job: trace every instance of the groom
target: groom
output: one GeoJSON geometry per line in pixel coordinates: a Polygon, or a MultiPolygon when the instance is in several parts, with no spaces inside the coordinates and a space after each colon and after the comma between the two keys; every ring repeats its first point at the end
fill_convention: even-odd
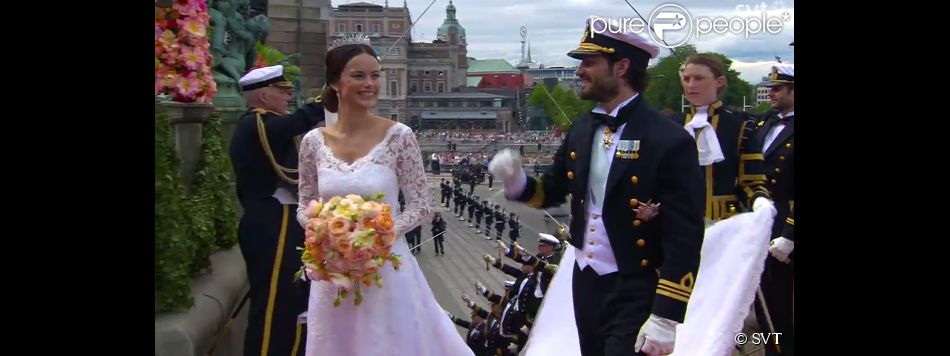
{"type": "Polygon", "coordinates": [[[504,183],[506,197],[540,209],[561,205],[569,194],[572,216],[569,239],[577,255],[573,273],[574,311],[581,351],[584,356],[645,354],[658,355],[673,352],[676,324],[682,322],[696,276],[704,230],[703,186],[695,143],[687,132],[647,106],[643,93],[646,87],[648,61],[659,53],[658,47],[650,40],[632,33],[600,32],[609,19],[592,17],[588,21],[581,44],[567,55],[582,61],[576,73],[582,81],[581,98],[598,102],[599,107],[578,117],[554,157],[554,162],[539,179],[525,175],[519,154],[510,150],[501,151],[490,163],[489,170],[504,183]]]}

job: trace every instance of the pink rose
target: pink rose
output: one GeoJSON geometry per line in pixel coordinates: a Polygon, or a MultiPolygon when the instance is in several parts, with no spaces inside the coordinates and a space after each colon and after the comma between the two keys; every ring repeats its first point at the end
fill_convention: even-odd
{"type": "Polygon", "coordinates": [[[338,258],[336,259],[332,259],[327,261],[327,269],[331,271],[337,272],[341,272],[346,271],[347,267],[346,261],[342,259],[338,258]]]}
{"type": "Polygon", "coordinates": [[[360,248],[352,250],[351,258],[352,262],[357,263],[361,263],[371,258],[372,256],[372,251],[368,248],[360,248]]]}

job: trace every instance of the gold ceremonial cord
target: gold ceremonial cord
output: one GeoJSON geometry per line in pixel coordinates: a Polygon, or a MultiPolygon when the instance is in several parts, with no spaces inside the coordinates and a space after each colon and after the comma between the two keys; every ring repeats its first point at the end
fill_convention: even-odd
{"type": "Polygon", "coordinates": [[[299,173],[299,169],[289,169],[278,164],[269,146],[269,143],[266,134],[266,130],[262,116],[262,114],[267,110],[259,109],[252,110],[257,114],[257,118],[258,132],[261,143],[266,155],[269,159],[272,166],[279,177],[286,182],[292,184],[298,184],[298,180],[289,177],[284,173],[299,173]]]}
{"type": "Polygon", "coordinates": [[[581,49],[606,53],[611,54],[615,52],[615,48],[603,47],[592,43],[587,42],[579,44],[578,48],[581,49]]]}

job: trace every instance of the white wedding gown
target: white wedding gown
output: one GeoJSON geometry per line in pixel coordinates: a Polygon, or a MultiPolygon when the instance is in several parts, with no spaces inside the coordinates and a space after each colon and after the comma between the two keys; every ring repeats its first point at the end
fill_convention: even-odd
{"type": "MultiPolygon", "coordinates": [[[[360,306],[353,306],[353,293],[337,307],[332,306],[338,290],[328,282],[312,281],[311,286],[307,323],[306,356],[370,356],[383,355],[446,356],[474,355],[437,302],[416,260],[409,250],[404,233],[419,225],[430,216],[430,208],[433,203],[427,187],[421,152],[413,133],[408,126],[398,123],[388,129],[385,138],[366,155],[350,164],[338,159],[325,144],[321,129],[313,130],[303,138],[300,149],[300,207],[306,207],[310,200],[348,194],[369,195],[385,193],[384,203],[392,205],[397,237],[392,252],[402,257],[400,270],[394,271],[390,262],[380,269],[384,288],[373,286],[362,289],[363,300],[360,306]],[[406,210],[399,214],[398,196],[400,187],[405,197],[406,210]]],[[[303,225],[307,221],[298,210],[298,221],[303,225]]]]}

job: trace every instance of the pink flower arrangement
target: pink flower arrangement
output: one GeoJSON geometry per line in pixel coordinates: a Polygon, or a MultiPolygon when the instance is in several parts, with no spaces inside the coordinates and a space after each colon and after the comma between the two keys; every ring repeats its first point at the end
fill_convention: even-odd
{"type": "Polygon", "coordinates": [[[209,25],[206,3],[202,0],[173,0],[172,8],[161,8],[156,5],[155,32],[155,49],[156,61],[155,82],[155,94],[168,93],[175,101],[189,103],[209,103],[216,93],[217,88],[212,75],[212,57],[209,52],[209,45],[207,29],[209,25]]]}
{"type": "Polygon", "coordinates": [[[390,205],[378,203],[383,197],[383,193],[369,199],[356,195],[336,196],[324,202],[322,198],[318,201],[311,201],[304,213],[309,217],[302,257],[305,272],[311,280],[328,282],[337,287],[337,297],[333,304],[339,307],[341,298],[346,299],[350,291],[355,292],[354,305],[360,305],[362,301],[361,287],[383,286],[382,278],[378,275],[378,269],[384,266],[386,261],[392,262],[394,269],[398,270],[400,263],[399,256],[391,254],[392,245],[395,241],[395,234],[390,205]]]}

